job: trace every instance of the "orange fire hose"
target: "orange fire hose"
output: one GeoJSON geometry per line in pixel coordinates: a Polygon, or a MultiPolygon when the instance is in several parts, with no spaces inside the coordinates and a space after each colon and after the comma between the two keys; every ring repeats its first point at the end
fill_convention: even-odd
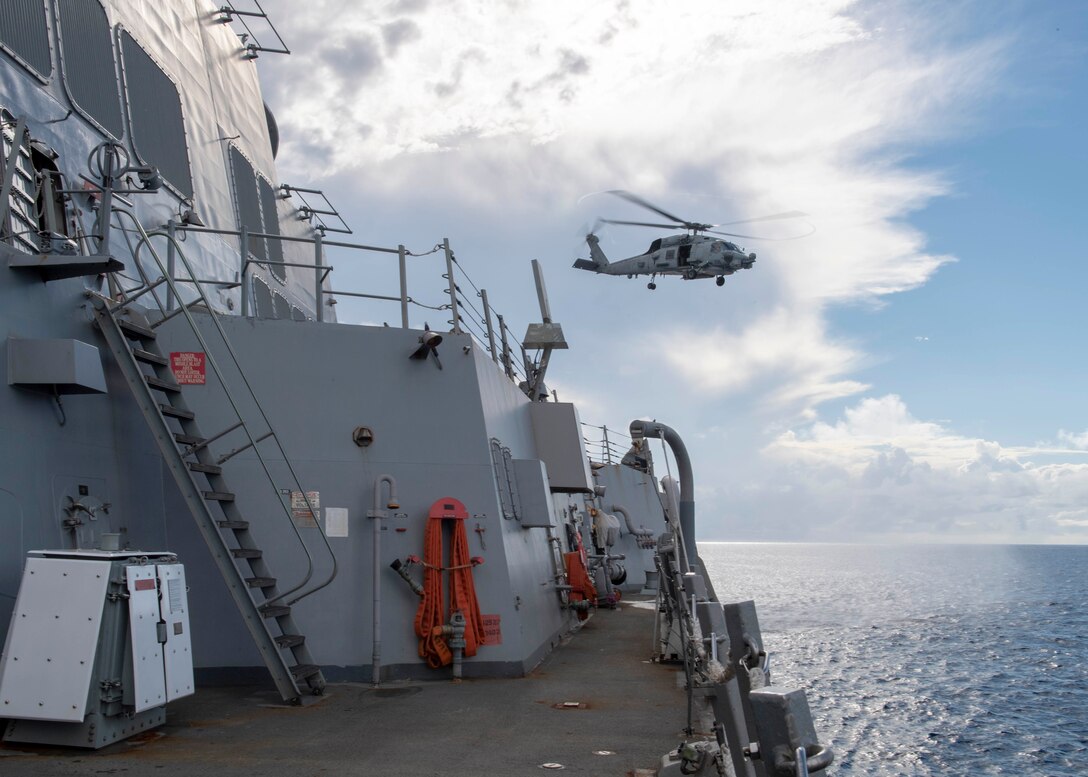
{"type": "MultiPolygon", "coordinates": [[[[597,591],[589,576],[582,551],[581,549],[563,554],[569,584],[571,588],[569,598],[572,603],[589,600],[591,604],[596,604],[597,591]]],[[[584,610],[577,610],[578,620],[584,620],[588,618],[588,612],[584,610]]]]}
{"type": "Polygon", "coordinates": [[[431,668],[439,668],[452,662],[452,652],[444,635],[444,627],[452,612],[459,610],[465,618],[465,657],[474,656],[484,637],[483,626],[472,575],[472,568],[483,560],[470,557],[465,522],[469,515],[463,503],[454,498],[442,498],[430,507],[425,533],[424,564],[424,591],[415,619],[415,631],[419,639],[419,654],[431,668]],[[452,521],[452,543],[449,567],[443,567],[443,521],[452,521]],[[450,608],[447,613],[444,609],[442,571],[449,571],[450,608]]]}

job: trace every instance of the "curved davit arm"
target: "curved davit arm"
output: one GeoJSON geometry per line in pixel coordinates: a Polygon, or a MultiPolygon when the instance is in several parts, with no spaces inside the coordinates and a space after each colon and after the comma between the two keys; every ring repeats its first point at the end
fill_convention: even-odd
{"type": "Polygon", "coordinates": [[[632,439],[651,438],[661,438],[670,446],[677,464],[680,483],[679,518],[684,546],[689,557],[689,567],[694,559],[698,557],[694,533],[694,519],[695,511],[693,477],[690,459],[687,449],[678,433],[670,427],[655,421],[634,420],[629,426],[632,439]]]}

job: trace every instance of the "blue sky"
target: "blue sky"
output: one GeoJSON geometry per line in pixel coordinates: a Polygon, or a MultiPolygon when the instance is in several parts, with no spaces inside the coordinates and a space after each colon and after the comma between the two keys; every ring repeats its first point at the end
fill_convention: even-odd
{"type": "MultiPolygon", "coordinates": [[[[302,16],[293,2],[264,2],[295,54],[259,60],[263,83],[282,130],[281,179],[325,189],[365,243],[425,249],[448,236],[463,266],[519,332],[536,314],[528,260],[542,261],[556,319],[562,322],[573,350],[555,357],[548,382],[589,421],[622,429],[635,417],[656,417],[681,431],[695,459],[701,537],[718,539],[1088,542],[1088,415],[1081,399],[1086,245],[1088,10],[1083,2],[852,2],[848,0],[741,0],[673,6],[650,0],[574,3],[397,0],[350,10],[331,0],[313,0],[302,16]],[[644,282],[585,274],[569,267],[585,251],[578,234],[599,215],[639,219],[646,214],[591,192],[625,188],[691,219],[723,222],[800,208],[818,232],[793,243],[742,241],[761,258],[723,286],[665,278],[651,294],[644,282]]],[[[389,293],[392,274],[333,256],[338,288],[389,293]]],[[[607,228],[600,243],[611,257],[639,253],[658,232],[607,228]]],[[[437,305],[439,271],[419,259],[414,268],[412,295],[437,305]]],[[[396,312],[346,301],[336,309],[344,322],[381,323],[396,312]]],[[[416,309],[412,324],[435,323],[436,313],[416,309]]]]}
{"type": "Polygon", "coordinates": [[[1088,406],[1084,406],[1084,334],[1088,327],[1084,294],[1088,286],[1088,53],[1088,7],[1079,1],[1033,3],[988,3],[977,5],[971,15],[975,34],[1017,35],[1010,45],[1013,57],[996,92],[979,108],[971,134],[912,151],[909,166],[942,172],[952,183],[953,191],[910,216],[935,251],[958,257],[920,288],[897,296],[878,312],[848,308],[833,313],[835,327],[844,332],[865,332],[865,348],[881,360],[862,374],[878,390],[898,392],[921,417],[951,419],[957,431],[1026,446],[1050,438],[1061,428],[1088,429],[1088,406]]]}

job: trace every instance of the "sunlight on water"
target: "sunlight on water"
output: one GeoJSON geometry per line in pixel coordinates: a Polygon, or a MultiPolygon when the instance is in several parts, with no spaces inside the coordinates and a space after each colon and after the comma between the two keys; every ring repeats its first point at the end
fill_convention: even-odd
{"type": "Polygon", "coordinates": [[[766,647],[771,651],[775,684],[806,689],[818,732],[836,751],[835,775],[1083,775],[1088,773],[1088,612],[1083,605],[1088,584],[1088,546],[888,546],[700,543],[700,551],[721,601],[756,600],[766,647]]]}

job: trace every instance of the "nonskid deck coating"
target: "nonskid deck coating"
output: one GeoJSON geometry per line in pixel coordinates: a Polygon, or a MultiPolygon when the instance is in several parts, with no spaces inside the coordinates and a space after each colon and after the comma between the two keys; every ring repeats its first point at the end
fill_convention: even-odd
{"type": "Polygon", "coordinates": [[[655,768],[661,756],[679,743],[687,719],[681,671],[674,667],[650,663],[653,616],[652,600],[634,597],[615,610],[598,610],[576,635],[554,652],[527,678],[393,683],[376,690],[364,684],[333,684],[324,700],[304,707],[278,706],[276,693],[263,687],[201,688],[195,695],[169,705],[167,725],[140,738],[95,751],[32,746],[16,743],[0,745],[0,773],[7,775],[269,775],[449,775],[540,775],[544,774],[621,775],[655,768]],[[562,764],[562,771],[542,768],[545,763],[562,764]],[[578,702],[580,707],[556,708],[566,702],[578,702]]]}

